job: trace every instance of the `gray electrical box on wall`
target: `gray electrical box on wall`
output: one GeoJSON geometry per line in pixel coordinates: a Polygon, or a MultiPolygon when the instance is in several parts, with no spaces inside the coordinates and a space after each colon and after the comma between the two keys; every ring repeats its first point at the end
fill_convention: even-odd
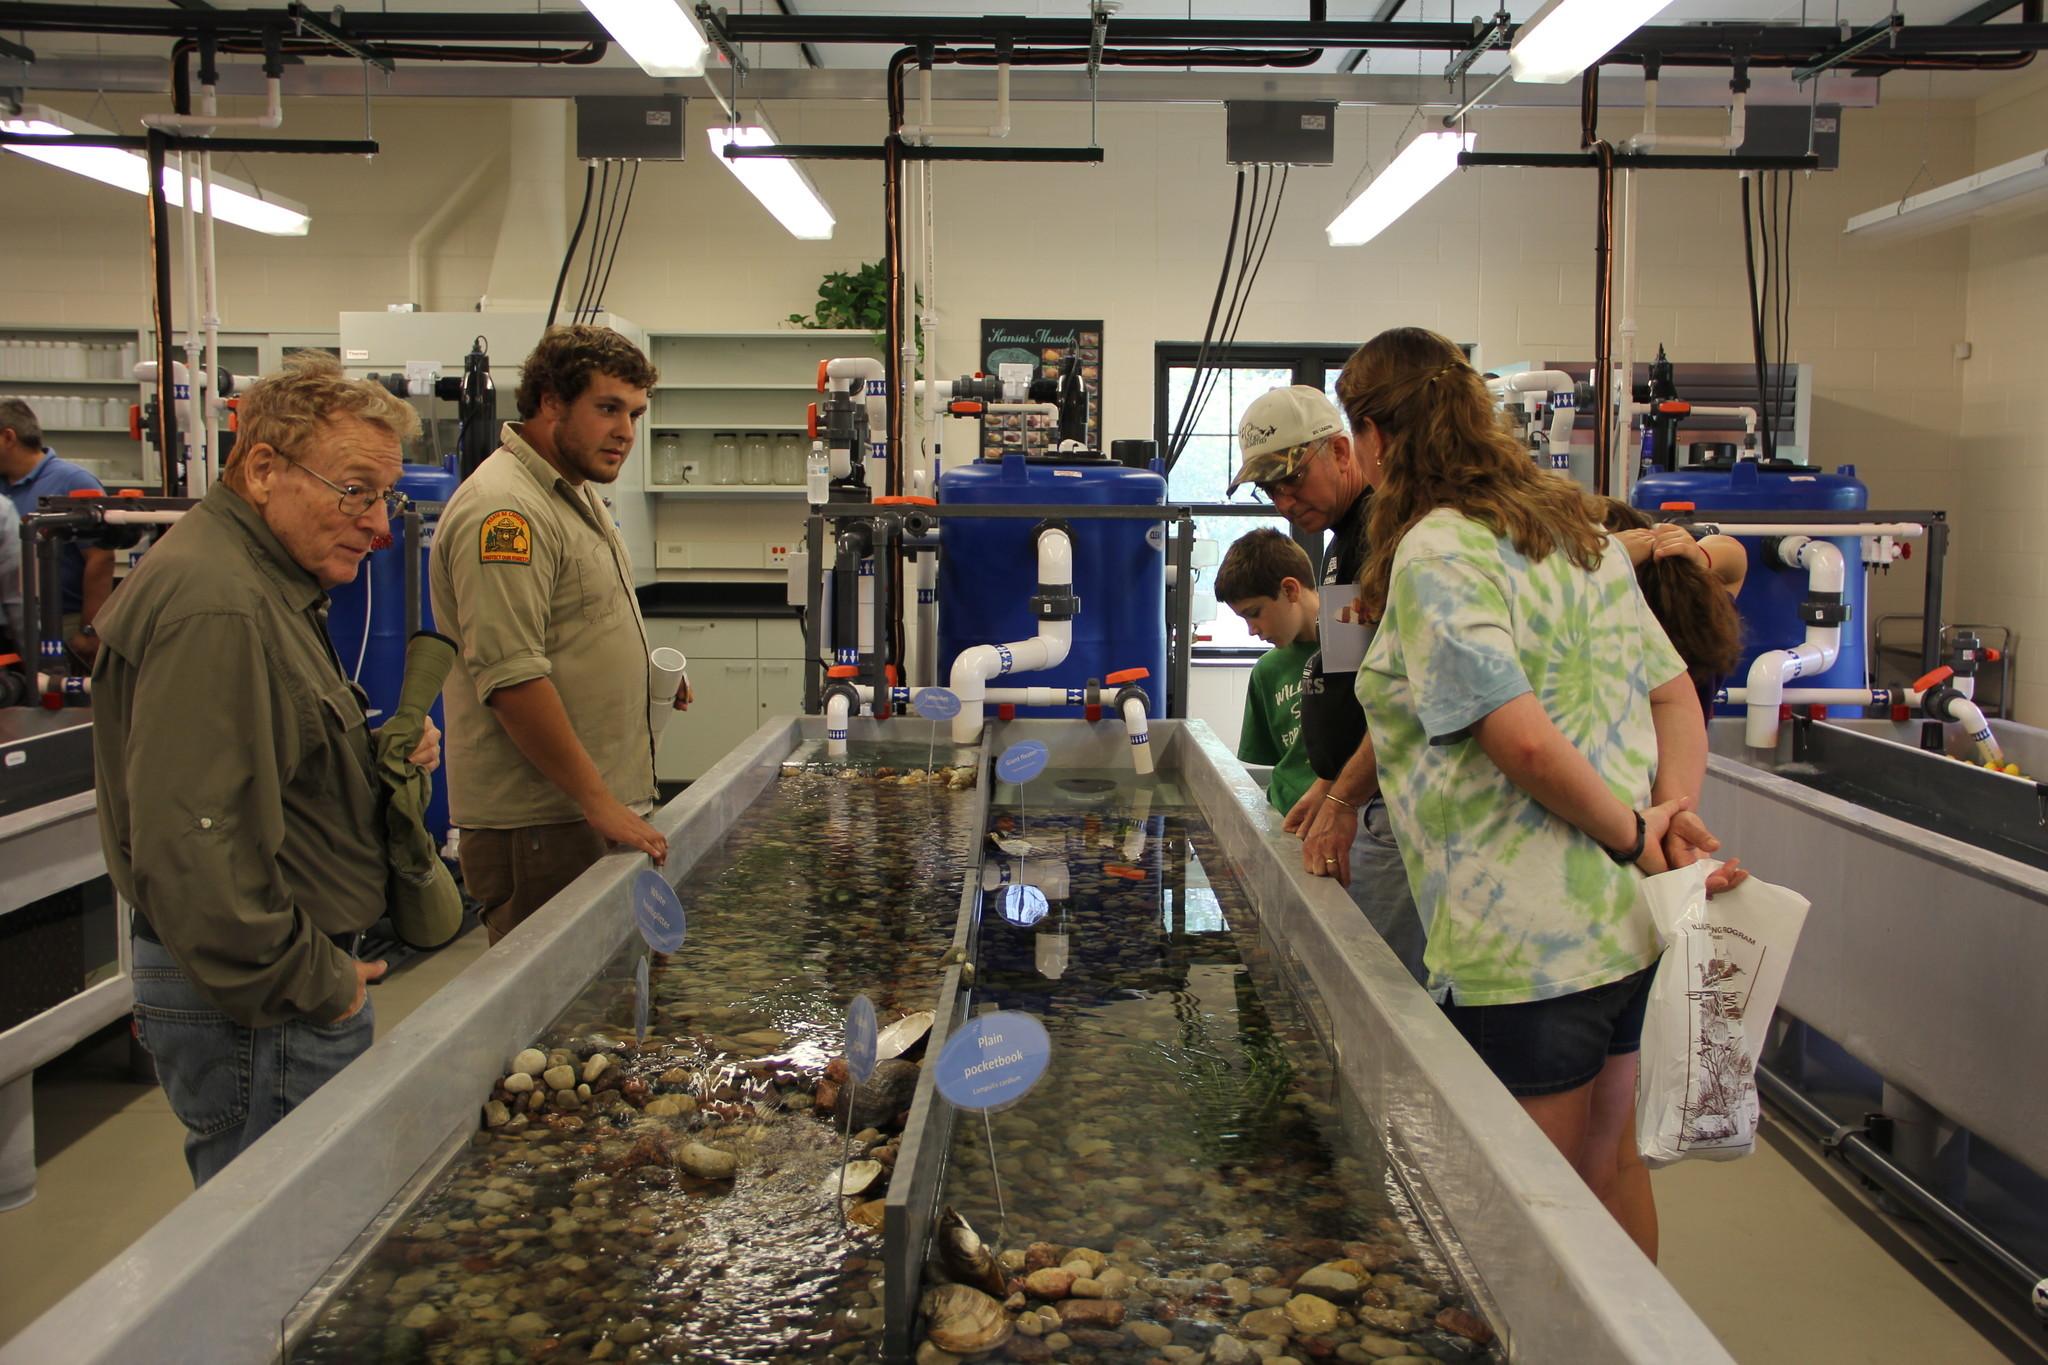
{"type": "Polygon", "coordinates": [[[576,157],[580,160],[628,159],[647,160],[683,160],[686,98],[677,94],[642,96],[578,96],[575,100],[577,114],[576,157]]]}
{"type": "Polygon", "coordinates": [[[1745,140],[1737,152],[1743,155],[1803,156],[1809,152],[1809,120],[1811,124],[1811,152],[1818,157],[1820,170],[1836,170],[1839,165],[1841,107],[1835,104],[1763,105],[1751,103],[1746,110],[1745,140]]]}
{"type": "Polygon", "coordinates": [[[1233,164],[1333,165],[1334,159],[1334,130],[1336,106],[1334,102],[1226,101],[1226,160],[1233,164]]]}

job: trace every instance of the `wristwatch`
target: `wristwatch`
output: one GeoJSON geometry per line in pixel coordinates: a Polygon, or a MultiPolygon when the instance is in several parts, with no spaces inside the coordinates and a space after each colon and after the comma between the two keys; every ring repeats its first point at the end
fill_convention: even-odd
{"type": "Polygon", "coordinates": [[[1641,812],[1632,812],[1636,826],[1636,834],[1632,849],[1622,851],[1602,846],[1604,851],[1616,864],[1626,866],[1637,863],[1644,855],[1646,844],[1646,822],[1641,812]]]}

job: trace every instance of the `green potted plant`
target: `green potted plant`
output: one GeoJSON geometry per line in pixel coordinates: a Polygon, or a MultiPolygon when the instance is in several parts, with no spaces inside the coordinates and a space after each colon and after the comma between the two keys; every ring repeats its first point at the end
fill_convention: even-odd
{"type": "MultiPolygon", "coordinates": [[[[884,343],[887,320],[887,279],[883,262],[879,260],[864,264],[855,271],[829,271],[820,279],[817,304],[810,314],[791,313],[786,320],[794,326],[813,329],[874,330],[878,347],[884,343]]],[[[922,335],[919,327],[918,346],[922,355],[922,335]]]]}

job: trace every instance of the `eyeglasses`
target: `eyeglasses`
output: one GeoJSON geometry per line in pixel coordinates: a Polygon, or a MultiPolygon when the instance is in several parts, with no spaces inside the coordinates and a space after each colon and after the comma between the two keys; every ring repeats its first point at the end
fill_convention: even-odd
{"type": "Polygon", "coordinates": [[[379,492],[354,483],[338,484],[287,455],[287,463],[314,478],[339,494],[338,510],[349,517],[360,518],[381,502],[388,519],[397,520],[411,504],[409,496],[396,488],[379,492]]]}
{"type": "Polygon", "coordinates": [[[1271,504],[1279,493],[1292,494],[1298,490],[1307,473],[1310,462],[1328,446],[1319,446],[1302,459],[1291,474],[1278,479],[1257,481],[1252,484],[1255,500],[1271,504]]]}

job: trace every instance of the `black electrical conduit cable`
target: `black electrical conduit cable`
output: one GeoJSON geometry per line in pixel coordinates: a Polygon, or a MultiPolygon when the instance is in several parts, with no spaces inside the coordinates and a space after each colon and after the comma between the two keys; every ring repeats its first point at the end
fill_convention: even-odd
{"type": "Polygon", "coordinates": [[[602,251],[608,229],[608,216],[615,201],[611,178],[612,164],[608,159],[599,162],[599,177],[597,199],[597,214],[594,233],[584,259],[582,279],[572,312],[571,324],[581,324],[588,301],[593,275],[593,261],[602,251]]]}
{"type": "Polygon", "coordinates": [[[587,165],[582,205],[576,223],[562,259],[548,313],[546,328],[552,328],[555,324],[568,271],[588,217],[595,176],[595,167],[587,165]]]}
{"type": "Polygon", "coordinates": [[[623,205],[620,209],[603,272],[592,302],[591,315],[593,321],[598,312],[602,310],[604,297],[609,284],[633,198],[641,162],[633,162],[630,180],[627,185],[623,205]]]}
{"type": "Polygon", "coordinates": [[[1241,166],[1237,170],[1234,202],[1223,261],[1201,343],[1198,348],[1188,394],[1170,432],[1165,465],[1170,472],[1188,436],[1193,414],[1197,410],[1193,400],[1196,383],[1203,372],[1216,330],[1217,319],[1230,277],[1245,196],[1246,170],[1241,166]]]}

